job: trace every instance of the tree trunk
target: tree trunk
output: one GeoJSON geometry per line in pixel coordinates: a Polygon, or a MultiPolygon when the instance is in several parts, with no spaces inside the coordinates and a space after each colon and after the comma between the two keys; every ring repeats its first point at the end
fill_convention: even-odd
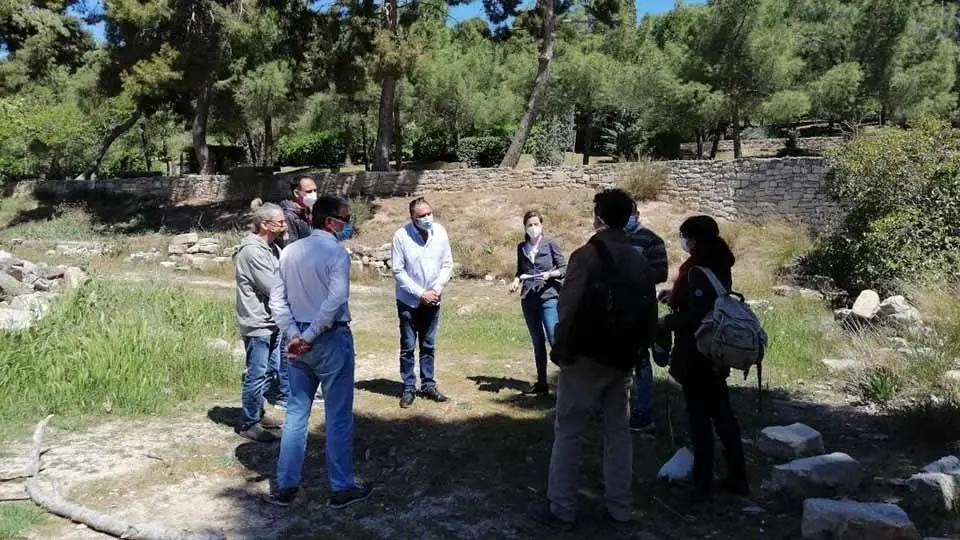
{"type": "Polygon", "coordinates": [[[396,170],[401,170],[403,158],[402,153],[402,129],[400,111],[400,106],[402,90],[402,85],[395,90],[397,94],[394,103],[394,117],[393,121],[395,130],[395,158],[394,158],[396,170]]]}
{"type": "Polygon", "coordinates": [[[150,155],[148,138],[147,135],[147,131],[145,123],[141,123],[140,127],[141,143],[141,149],[143,154],[145,169],[148,173],[152,168],[152,163],[150,155]]]}
{"type": "Polygon", "coordinates": [[[368,154],[368,140],[366,124],[365,119],[361,119],[361,135],[362,151],[362,155],[364,166],[365,171],[370,171],[370,157],[368,154]]]}
{"type": "Polygon", "coordinates": [[[740,117],[740,105],[734,100],[732,114],[733,136],[734,158],[737,159],[741,159],[742,157],[740,117]]]}
{"type": "Polygon", "coordinates": [[[134,126],[137,121],[142,117],[143,112],[138,106],[131,115],[120,124],[114,127],[108,132],[101,145],[94,159],[79,179],[89,180],[93,174],[97,172],[104,157],[115,140],[121,136],[134,126]]]}
{"type": "Polygon", "coordinates": [[[247,148],[248,154],[249,152],[250,163],[256,166],[259,162],[260,155],[253,137],[248,128],[244,128],[244,136],[246,140],[247,148]]]}
{"type": "Polygon", "coordinates": [[[583,153],[582,164],[585,166],[589,165],[591,153],[592,137],[592,125],[593,115],[591,110],[587,109],[582,116],[582,119],[584,123],[583,128],[583,153]]]}
{"type": "Polygon", "coordinates": [[[353,139],[352,124],[348,115],[346,119],[344,133],[344,147],[345,153],[344,166],[349,167],[353,165],[352,153],[353,139]]]}
{"type": "MultiPolygon", "coordinates": [[[[377,171],[389,171],[389,158],[393,128],[394,103],[397,81],[397,74],[388,74],[382,80],[378,116],[378,131],[374,150],[372,170],[377,171]]],[[[384,0],[384,27],[392,36],[396,36],[396,31],[398,19],[397,8],[397,0],[384,0]]]]}
{"type": "Polygon", "coordinates": [[[195,158],[198,164],[198,174],[213,174],[213,164],[210,158],[210,153],[206,138],[211,96],[210,95],[211,89],[209,84],[205,82],[198,90],[194,114],[192,129],[192,135],[195,158]]]}
{"type": "Polygon", "coordinates": [[[550,66],[554,52],[555,30],[556,23],[555,12],[555,2],[551,0],[538,0],[538,5],[542,18],[543,36],[538,58],[538,68],[530,96],[526,104],[520,124],[502,161],[499,166],[513,168],[517,165],[530,132],[538,114],[541,102],[546,92],[550,66]]]}
{"type": "Polygon", "coordinates": [[[704,129],[699,126],[696,130],[696,159],[703,159],[704,134],[704,129]]]}
{"type": "Polygon", "coordinates": [[[266,167],[272,166],[274,162],[273,155],[273,148],[274,144],[273,139],[272,115],[267,115],[264,119],[264,137],[262,157],[263,166],[266,167]]]}
{"type": "Polygon", "coordinates": [[[720,140],[724,129],[723,123],[718,123],[715,133],[714,138],[711,149],[710,156],[710,160],[716,159],[719,147],[720,140]]]}

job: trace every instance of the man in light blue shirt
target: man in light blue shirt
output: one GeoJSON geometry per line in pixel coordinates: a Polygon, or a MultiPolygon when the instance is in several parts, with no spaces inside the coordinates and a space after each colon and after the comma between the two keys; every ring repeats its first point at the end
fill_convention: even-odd
{"type": "Polygon", "coordinates": [[[438,402],[444,402],[449,399],[438,390],[435,378],[435,342],[438,326],[442,290],[452,277],[453,261],[449,240],[445,229],[433,221],[432,208],[424,198],[417,198],[410,203],[410,222],[395,233],[392,245],[392,271],[396,281],[396,293],[400,330],[400,370],[403,383],[403,391],[400,402],[401,408],[408,408],[414,403],[416,394],[415,353],[418,340],[420,353],[420,391],[423,396],[438,402]]]}
{"type": "Polygon", "coordinates": [[[307,442],[307,434],[312,402],[318,385],[322,385],[325,401],[326,469],[331,493],[329,506],[340,508],[367,498],[373,488],[355,482],[353,471],[353,412],[355,356],[353,338],[349,325],[351,319],[348,303],[350,280],[350,257],[339,242],[352,235],[348,203],[341,198],[325,196],[318,199],[312,209],[313,234],[288,246],[281,254],[279,265],[279,280],[271,293],[270,306],[278,327],[286,335],[290,391],[279,454],[275,489],[267,497],[268,502],[282,506],[291,505],[298,492],[307,442]]]}

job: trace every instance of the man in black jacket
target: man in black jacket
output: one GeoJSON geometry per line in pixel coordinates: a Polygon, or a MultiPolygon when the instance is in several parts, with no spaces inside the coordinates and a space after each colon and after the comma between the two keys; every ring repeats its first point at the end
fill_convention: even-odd
{"type": "Polygon", "coordinates": [[[554,441],[550,464],[548,487],[548,504],[531,507],[531,516],[540,523],[562,530],[572,528],[577,512],[578,484],[581,438],[591,411],[600,410],[603,416],[605,505],[603,519],[614,524],[626,524],[632,522],[632,446],[629,431],[629,405],[630,372],[636,363],[638,353],[653,335],[657,324],[655,277],[645,257],[631,245],[624,230],[633,206],[631,198],[621,190],[607,190],[595,196],[595,234],[589,242],[571,255],[558,306],[559,316],[551,358],[561,369],[558,382],[554,441]]]}
{"type": "Polygon", "coordinates": [[[283,210],[287,226],[287,230],[282,243],[283,247],[300,239],[310,236],[313,229],[311,222],[311,209],[317,198],[317,184],[311,176],[301,175],[293,178],[290,185],[293,199],[281,201],[280,206],[283,210]]]}

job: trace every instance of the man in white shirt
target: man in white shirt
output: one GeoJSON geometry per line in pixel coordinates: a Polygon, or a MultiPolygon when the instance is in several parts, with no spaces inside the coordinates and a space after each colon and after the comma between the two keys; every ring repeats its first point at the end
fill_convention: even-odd
{"type": "Polygon", "coordinates": [[[420,353],[420,394],[437,402],[445,402],[448,398],[439,391],[434,377],[435,349],[434,343],[438,327],[441,295],[444,287],[453,275],[453,259],[448,237],[444,228],[433,221],[432,208],[424,198],[418,198],[410,203],[410,222],[395,233],[392,246],[392,269],[396,282],[396,293],[400,330],[400,370],[403,383],[403,391],[400,402],[401,408],[409,408],[416,398],[415,351],[418,341],[420,353]]]}
{"type": "Polygon", "coordinates": [[[289,360],[289,395],[279,454],[275,489],[267,497],[268,502],[282,506],[291,505],[298,492],[307,442],[307,433],[312,404],[318,385],[322,385],[325,404],[326,471],[331,491],[329,506],[340,508],[367,498],[373,488],[355,481],[353,471],[353,412],[355,357],[353,337],[349,325],[351,318],[348,303],[350,279],[350,257],[340,243],[352,235],[348,203],[341,198],[325,196],[317,199],[312,210],[313,234],[288,246],[281,254],[279,265],[279,280],[271,292],[270,307],[278,327],[287,339],[286,354],[289,360]]]}

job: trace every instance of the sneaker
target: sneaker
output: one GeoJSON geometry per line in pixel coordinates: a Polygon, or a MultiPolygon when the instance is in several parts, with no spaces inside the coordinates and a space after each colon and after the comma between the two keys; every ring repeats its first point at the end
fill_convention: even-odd
{"type": "Polygon", "coordinates": [[[424,397],[432,400],[439,403],[447,402],[448,398],[439,391],[436,386],[433,386],[421,389],[421,395],[424,397]]]}
{"type": "Polygon", "coordinates": [[[549,503],[535,503],[529,507],[528,512],[529,517],[538,523],[546,526],[552,529],[560,531],[571,531],[574,527],[574,522],[564,520],[558,517],[550,510],[549,503]]]}
{"type": "Polygon", "coordinates": [[[642,418],[631,418],[630,423],[629,430],[634,433],[651,434],[655,431],[655,423],[651,420],[646,420],[642,418]]]}
{"type": "Polygon", "coordinates": [[[549,386],[545,383],[534,383],[521,393],[525,395],[536,396],[543,396],[549,394],[549,386]]]}
{"type": "Polygon", "coordinates": [[[298,493],[298,488],[294,487],[276,491],[271,491],[263,496],[264,501],[275,506],[286,507],[290,506],[295,499],[298,493]]]}
{"type": "Polygon", "coordinates": [[[278,441],[279,437],[263,429],[263,427],[258,423],[245,430],[238,430],[237,432],[240,436],[256,442],[267,443],[272,443],[278,441]]]}
{"type": "Polygon", "coordinates": [[[339,509],[364,500],[368,498],[374,489],[372,485],[368,485],[358,484],[357,486],[349,490],[333,493],[330,497],[328,503],[330,507],[339,509]]]}
{"type": "Polygon", "coordinates": [[[400,408],[409,408],[414,402],[416,398],[415,393],[411,390],[405,390],[402,395],[400,401],[400,408]]]}

